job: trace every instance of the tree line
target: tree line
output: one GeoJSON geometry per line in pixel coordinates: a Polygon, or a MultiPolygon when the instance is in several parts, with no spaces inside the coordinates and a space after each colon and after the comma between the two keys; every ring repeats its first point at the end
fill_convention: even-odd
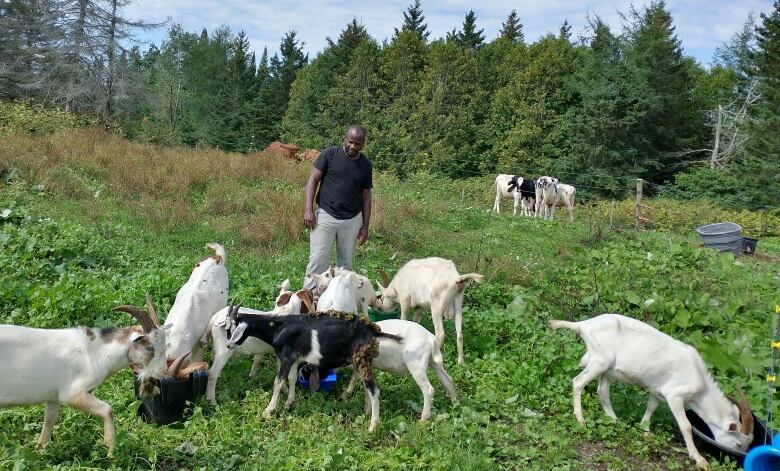
{"type": "Polygon", "coordinates": [[[780,1],[757,19],[747,18],[741,31],[719,48],[708,68],[684,54],[671,14],[662,0],[623,12],[621,31],[615,31],[593,14],[583,35],[573,39],[568,20],[556,31],[529,43],[524,36],[521,16],[512,9],[497,36],[488,42],[473,10],[467,13],[462,24],[441,38],[431,39],[419,0],[409,5],[392,37],[379,43],[355,18],[310,61],[295,31],[286,33],[272,58],[265,49],[258,60],[243,32],[235,34],[225,27],[196,34],[172,25],[165,40],[142,51],[131,32],[160,25],[130,20],[120,14],[130,0],[11,0],[0,3],[0,99],[29,99],[69,110],[95,113],[105,128],[116,129],[131,138],[173,145],[210,146],[249,154],[276,139],[317,149],[340,142],[345,127],[358,122],[368,128],[367,152],[377,168],[402,176],[422,170],[454,178],[503,172],[530,175],[551,174],[604,195],[620,195],[628,187],[627,177],[641,177],[664,186],[665,191],[680,197],[705,196],[735,204],[778,205],[780,178],[780,1]]]}

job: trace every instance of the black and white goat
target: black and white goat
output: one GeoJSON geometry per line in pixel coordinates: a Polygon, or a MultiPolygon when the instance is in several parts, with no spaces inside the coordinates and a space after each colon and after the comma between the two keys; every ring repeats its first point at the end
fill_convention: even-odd
{"type": "MultiPolygon", "coordinates": [[[[225,307],[212,316],[204,343],[210,338],[212,347],[212,362],[209,372],[206,393],[207,400],[216,406],[216,385],[222,370],[234,352],[253,356],[253,361],[249,375],[250,379],[254,378],[264,355],[275,352],[272,346],[256,337],[249,338],[241,345],[230,350],[227,345],[229,339],[228,328],[228,319],[229,307],[225,307]]],[[[277,296],[272,312],[243,308],[245,313],[285,315],[314,312],[314,308],[311,291],[304,289],[294,292],[290,291],[290,283],[287,278],[280,286],[280,292],[277,296]]]]}
{"type": "Polygon", "coordinates": [[[724,395],[709,373],[703,359],[695,348],[677,340],[638,320],[617,314],[604,314],[578,323],[551,319],[550,328],[565,328],[576,332],[585,342],[587,350],[580,363],[582,372],[573,379],[573,397],[574,413],[580,424],[585,425],[581,403],[581,393],[590,381],[598,379],[598,395],[606,415],[617,420],[609,398],[609,390],[612,382],[619,381],[639,386],[649,392],[647,408],[641,422],[648,433],[650,420],[661,400],[665,400],[678,424],[690,456],[702,470],[707,468],[707,461],[700,455],[693,442],[692,427],[685,413],[686,406],[691,408],[707,423],[716,441],[732,449],[745,452],[753,439],[754,419],[742,391],[739,401],[724,395]]]}
{"type": "Polygon", "coordinates": [[[92,329],[85,327],[58,329],[42,329],[8,325],[0,325],[0,386],[0,407],[46,403],[44,421],[38,444],[41,448],[51,441],[52,430],[58,419],[60,404],[66,404],[88,413],[102,417],[104,421],[104,443],[108,450],[108,457],[112,456],[115,443],[115,434],[112,406],[93,395],[93,391],[110,376],[129,365],[138,373],[141,384],[140,394],[146,396],[160,393],[156,383],[166,373],[166,330],[159,328],[150,314],[132,306],[121,306],[113,310],[128,312],[138,319],[142,327],[92,329]]]}
{"type": "Polygon", "coordinates": [[[385,338],[401,341],[400,337],[384,333],[374,324],[353,314],[337,315],[318,313],[311,315],[277,315],[244,313],[237,307],[231,307],[228,317],[230,339],[227,345],[231,349],[241,344],[250,336],[260,339],[273,347],[279,361],[279,368],[275,379],[272,397],[262,416],[268,418],[277,406],[280,393],[286,377],[290,391],[284,407],[289,408],[295,400],[295,383],[300,365],[305,362],[317,367],[336,368],[352,364],[360,376],[371,401],[371,419],[368,432],[375,431],[379,417],[379,390],[376,384],[372,363],[378,352],[378,339],[385,338]]]}

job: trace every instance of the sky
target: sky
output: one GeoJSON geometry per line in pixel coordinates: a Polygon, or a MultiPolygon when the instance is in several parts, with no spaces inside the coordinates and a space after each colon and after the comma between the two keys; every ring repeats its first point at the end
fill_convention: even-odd
{"type": "MultiPolygon", "coordinates": [[[[327,44],[326,38],[336,39],[354,17],[365,26],[370,35],[379,41],[392,38],[395,29],[402,25],[404,12],[414,0],[364,0],[359,2],[339,0],[301,0],[295,1],[269,0],[136,0],[123,10],[127,17],[151,22],[170,21],[181,25],[185,31],[199,33],[204,27],[210,32],[221,25],[226,25],[236,34],[243,29],[250,42],[250,49],[255,51],[259,60],[264,47],[268,47],[269,57],[278,52],[281,39],[286,32],[294,29],[311,61],[327,44]]],[[[557,34],[565,18],[572,26],[572,41],[587,33],[587,16],[597,15],[617,33],[622,30],[620,12],[628,12],[632,3],[639,8],[648,3],[642,0],[599,0],[587,1],[567,0],[475,1],[455,0],[422,0],[421,5],[431,39],[442,37],[454,28],[460,31],[465,16],[471,8],[476,12],[478,29],[483,29],[487,42],[497,37],[502,24],[512,9],[516,10],[521,20],[526,41],[530,43],[549,32],[557,34]]],[[[678,37],[686,54],[695,58],[705,67],[711,63],[715,49],[739,32],[751,11],[757,19],[762,12],[768,13],[772,6],[772,0],[703,0],[697,1],[667,0],[666,5],[671,12],[678,37]]],[[[153,33],[143,33],[139,38],[159,45],[167,35],[165,27],[153,33]]]]}

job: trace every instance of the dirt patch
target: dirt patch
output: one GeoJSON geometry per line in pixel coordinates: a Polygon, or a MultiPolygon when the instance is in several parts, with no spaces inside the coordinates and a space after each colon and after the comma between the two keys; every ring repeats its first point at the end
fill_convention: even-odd
{"type": "Polygon", "coordinates": [[[638,470],[668,470],[667,463],[670,459],[681,465],[683,469],[693,468],[693,462],[689,460],[687,454],[677,452],[671,449],[651,452],[646,460],[629,454],[622,448],[609,448],[598,442],[583,442],[577,445],[576,449],[584,469],[596,471],[606,471],[614,469],[615,458],[627,469],[638,470]]]}

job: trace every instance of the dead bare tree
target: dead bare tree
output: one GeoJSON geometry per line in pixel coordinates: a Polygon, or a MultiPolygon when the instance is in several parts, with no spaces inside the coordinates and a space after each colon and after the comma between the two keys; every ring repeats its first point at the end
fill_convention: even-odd
{"type": "Polygon", "coordinates": [[[722,168],[729,163],[740,158],[744,150],[744,145],[748,138],[744,128],[746,123],[748,108],[760,98],[754,91],[756,82],[752,81],[745,95],[741,96],[725,106],[719,105],[717,109],[712,111],[714,125],[714,140],[709,162],[710,168],[714,170],[722,168]]]}

